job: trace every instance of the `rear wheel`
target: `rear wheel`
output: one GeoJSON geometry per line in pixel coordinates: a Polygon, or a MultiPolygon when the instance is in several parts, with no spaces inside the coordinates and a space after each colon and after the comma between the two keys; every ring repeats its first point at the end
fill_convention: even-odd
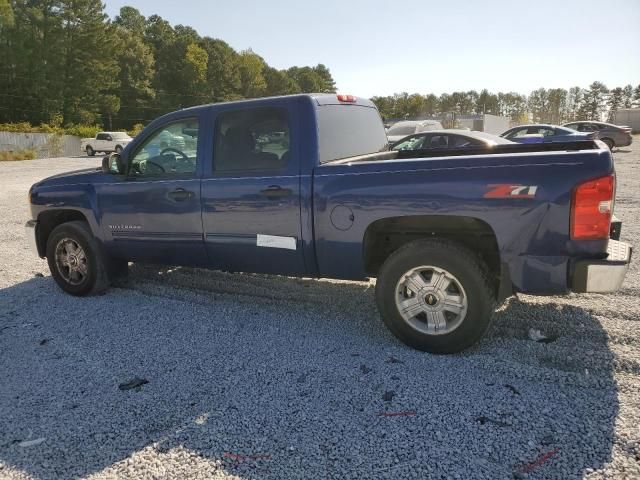
{"type": "Polygon", "coordinates": [[[87,224],[82,221],[74,221],[62,224],[55,228],[48,238],[46,251],[49,268],[54,279],[61,289],[70,294],[77,296],[83,296],[98,293],[108,288],[109,282],[105,262],[105,257],[101,247],[93,236],[87,224]]]}
{"type": "Polygon", "coordinates": [[[123,150],[123,148],[119,145],[118,144],[115,148],[115,153],[120,154],[123,150]]]}
{"type": "Polygon", "coordinates": [[[85,149],[88,156],[95,156],[95,152],[96,153],[91,146],[86,146],[86,149],[85,149]]]}
{"type": "Polygon", "coordinates": [[[434,353],[453,353],[458,352],[476,343],[488,329],[495,307],[495,292],[490,283],[487,266],[469,250],[456,244],[439,240],[418,240],[402,247],[391,255],[381,268],[376,287],[377,304],[384,321],[393,334],[406,344],[417,349],[434,353]]]}
{"type": "Polygon", "coordinates": [[[615,146],[615,144],[613,140],[609,138],[605,138],[601,140],[608,146],[608,148],[612,151],[615,146]]]}

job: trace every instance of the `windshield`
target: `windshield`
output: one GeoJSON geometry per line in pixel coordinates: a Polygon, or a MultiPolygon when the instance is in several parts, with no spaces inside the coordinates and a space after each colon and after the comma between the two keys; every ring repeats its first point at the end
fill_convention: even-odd
{"type": "Polygon", "coordinates": [[[384,129],[383,123],[377,109],[370,107],[355,105],[324,105],[317,108],[317,114],[319,134],[319,152],[320,164],[344,158],[378,152],[386,149],[388,141],[384,129]]]}

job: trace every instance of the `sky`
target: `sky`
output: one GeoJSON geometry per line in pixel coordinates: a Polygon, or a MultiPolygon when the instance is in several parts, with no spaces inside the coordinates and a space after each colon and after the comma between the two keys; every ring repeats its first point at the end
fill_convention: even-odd
{"type": "Polygon", "coordinates": [[[180,2],[165,0],[105,0],[107,13],[113,18],[124,4],[135,7],[145,16],[157,14],[171,23],[192,26],[200,35],[223,39],[237,50],[251,49],[264,58],[268,64],[278,69],[322,63],[329,68],[340,92],[367,97],[403,92],[440,94],[463,90],[515,91],[526,94],[537,88],[555,88],[586,87],[596,79],[610,87],[640,84],[640,0],[367,0],[326,0],[311,2],[300,0],[187,0],[180,2]]]}

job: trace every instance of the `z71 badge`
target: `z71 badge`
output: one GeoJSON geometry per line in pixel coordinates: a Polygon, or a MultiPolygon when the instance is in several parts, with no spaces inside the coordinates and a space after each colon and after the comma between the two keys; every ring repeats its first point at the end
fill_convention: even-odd
{"type": "Polygon", "coordinates": [[[536,194],[538,186],[515,185],[507,184],[491,184],[486,186],[490,189],[484,194],[484,198],[534,198],[536,194]]]}

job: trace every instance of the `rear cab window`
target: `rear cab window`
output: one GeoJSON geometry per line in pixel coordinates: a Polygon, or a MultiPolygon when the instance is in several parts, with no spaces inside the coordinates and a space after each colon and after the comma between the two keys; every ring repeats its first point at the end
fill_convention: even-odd
{"type": "Polygon", "coordinates": [[[323,104],[316,107],[318,127],[319,160],[321,164],[350,157],[374,153],[386,150],[388,142],[383,123],[376,107],[357,104],[323,104]]]}
{"type": "Polygon", "coordinates": [[[235,172],[265,170],[282,170],[288,165],[290,156],[289,152],[290,144],[290,122],[288,112],[284,107],[255,107],[225,112],[218,115],[216,122],[214,138],[214,172],[235,172]]]}

